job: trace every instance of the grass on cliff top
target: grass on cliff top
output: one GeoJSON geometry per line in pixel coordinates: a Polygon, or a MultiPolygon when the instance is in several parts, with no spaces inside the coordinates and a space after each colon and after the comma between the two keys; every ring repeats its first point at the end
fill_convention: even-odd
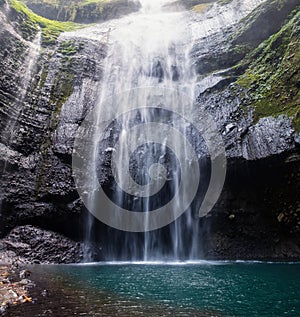
{"type": "Polygon", "coordinates": [[[49,45],[54,44],[57,38],[61,32],[70,31],[84,27],[79,24],[71,22],[61,22],[47,19],[36,14],[29,9],[22,1],[16,0],[9,0],[11,7],[20,14],[24,17],[26,17],[25,25],[23,25],[23,28],[33,26],[39,26],[42,31],[42,45],[49,45]]]}
{"type": "Polygon", "coordinates": [[[252,106],[254,110],[254,118],[255,122],[264,117],[271,116],[275,117],[284,114],[293,118],[293,124],[296,131],[300,133],[300,12],[297,10],[293,12],[293,16],[286,25],[284,25],[280,31],[261,44],[248,58],[251,62],[249,67],[243,75],[238,79],[238,83],[242,86],[248,89],[249,94],[252,106]]]}

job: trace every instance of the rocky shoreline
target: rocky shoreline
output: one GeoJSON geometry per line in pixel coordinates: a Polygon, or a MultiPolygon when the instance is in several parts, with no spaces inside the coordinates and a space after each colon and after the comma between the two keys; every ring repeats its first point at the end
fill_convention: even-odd
{"type": "Polygon", "coordinates": [[[36,286],[29,278],[31,272],[20,267],[17,260],[12,261],[12,259],[6,259],[6,262],[12,262],[9,264],[0,264],[0,315],[4,314],[9,308],[13,306],[20,305],[28,303],[32,303],[33,301],[30,295],[30,290],[36,286]]]}

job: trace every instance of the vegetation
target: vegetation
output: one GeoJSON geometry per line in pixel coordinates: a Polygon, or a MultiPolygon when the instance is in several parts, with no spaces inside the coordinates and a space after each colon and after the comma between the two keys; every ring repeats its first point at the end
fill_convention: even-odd
{"type": "Polygon", "coordinates": [[[76,43],[72,40],[68,40],[61,43],[58,50],[61,54],[69,56],[73,55],[80,51],[83,48],[84,44],[82,43],[76,43]]]}
{"type": "Polygon", "coordinates": [[[32,33],[40,28],[42,32],[42,45],[45,46],[50,45],[55,43],[57,38],[61,32],[70,31],[82,27],[82,25],[70,22],[62,22],[50,20],[40,16],[36,14],[29,9],[27,7],[22,1],[16,0],[9,0],[11,7],[17,12],[18,12],[22,20],[20,27],[24,37],[29,38],[32,33]]]}
{"type": "Polygon", "coordinates": [[[54,130],[57,128],[58,120],[63,104],[67,101],[72,93],[73,93],[76,76],[77,64],[77,60],[75,54],[83,49],[83,43],[70,40],[66,40],[68,41],[61,42],[58,48],[58,52],[63,55],[61,59],[61,64],[59,69],[55,77],[54,84],[53,82],[50,98],[50,103],[54,105],[56,110],[52,119],[52,129],[54,130]]]}
{"type": "Polygon", "coordinates": [[[293,16],[287,24],[277,33],[273,35],[259,46],[244,62],[250,65],[244,74],[238,79],[238,83],[242,86],[248,89],[249,95],[254,112],[254,117],[255,121],[267,116],[277,116],[281,114],[285,114],[293,118],[293,123],[296,130],[300,132],[300,12],[293,11],[293,16]]]}

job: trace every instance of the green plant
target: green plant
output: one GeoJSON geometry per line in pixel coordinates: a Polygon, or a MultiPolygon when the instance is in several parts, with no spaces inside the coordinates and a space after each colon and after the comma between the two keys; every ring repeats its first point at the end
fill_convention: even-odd
{"type": "Polygon", "coordinates": [[[47,19],[36,14],[29,9],[27,7],[22,1],[16,0],[9,0],[10,6],[24,18],[22,25],[22,30],[31,29],[36,29],[40,28],[42,32],[42,45],[45,46],[50,45],[55,43],[57,38],[61,32],[70,31],[84,27],[82,25],[71,22],[61,22],[47,19]]]}
{"type": "Polygon", "coordinates": [[[254,111],[254,119],[256,123],[260,118],[268,116],[276,116],[285,114],[293,118],[294,127],[296,131],[300,131],[300,48],[300,12],[295,12],[294,15],[286,25],[284,25],[280,31],[272,36],[249,55],[244,63],[248,63],[249,66],[245,73],[239,77],[237,83],[247,89],[251,101],[251,105],[254,111]]]}

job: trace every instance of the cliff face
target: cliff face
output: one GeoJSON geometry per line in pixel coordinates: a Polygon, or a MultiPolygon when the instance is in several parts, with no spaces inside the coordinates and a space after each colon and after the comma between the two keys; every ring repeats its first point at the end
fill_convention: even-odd
{"type": "Polygon", "coordinates": [[[9,6],[7,2],[2,2],[0,19],[1,65],[0,69],[1,75],[0,91],[1,97],[1,132],[0,136],[1,166],[1,219],[0,228],[1,236],[5,235],[15,226],[23,224],[32,224],[69,234],[73,237],[78,238],[78,231],[72,229],[79,226],[80,216],[80,210],[76,208],[78,198],[74,187],[70,163],[72,148],[72,138],[86,111],[94,102],[97,97],[97,90],[102,74],[102,62],[105,57],[106,51],[105,43],[97,43],[93,41],[57,41],[56,45],[50,45],[42,49],[38,27],[32,29],[32,41],[27,40],[23,33],[24,23],[28,23],[24,16],[9,6]]]}
{"type": "Polygon", "coordinates": [[[225,141],[229,167],[223,193],[213,213],[203,220],[203,251],[206,256],[212,258],[238,258],[250,259],[287,258],[299,257],[299,240],[300,220],[299,179],[300,173],[299,154],[299,115],[300,111],[299,78],[299,44],[300,16],[297,1],[266,1],[245,19],[237,30],[228,33],[217,47],[212,40],[210,50],[217,52],[213,56],[197,54],[197,44],[193,51],[199,74],[212,73],[212,77],[220,74],[224,77],[199,95],[198,100],[217,120],[225,141]],[[274,20],[275,15],[283,19],[278,18],[274,20]]]}
{"type": "MultiPolygon", "coordinates": [[[[229,167],[224,191],[214,211],[201,221],[201,238],[203,242],[203,256],[211,258],[238,258],[299,259],[300,204],[299,197],[300,184],[299,119],[300,114],[299,93],[299,37],[300,33],[299,14],[295,10],[298,1],[267,1],[234,28],[228,29],[221,35],[214,35],[206,41],[207,49],[215,54],[203,53],[201,41],[196,42],[191,55],[199,76],[214,76],[221,79],[203,91],[199,91],[198,102],[213,115],[224,138],[229,167]]],[[[82,241],[86,214],[73,183],[71,165],[71,159],[74,136],[88,110],[94,106],[99,92],[106,52],[106,32],[98,40],[57,36],[66,26],[61,24],[53,25],[29,16],[4,0],[0,0],[0,131],[1,205],[0,236],[4,237],[17,226],[31,225],[61,233],[75,240],[82,241]]],[[[1,251],[12,250],[9,236],[0,246],[1,251]]],[[[17,229],[19,239],[36,229],[17,229]]],[[[66,257],[67,261],[78,261],[80,251],[74,247],[78,254],[66,257]]],[[[108,229],[99,224],[102,229],[108,235],[108,229]]],[[[58,262],[52,254],[50,261],[58,262]]]]}

